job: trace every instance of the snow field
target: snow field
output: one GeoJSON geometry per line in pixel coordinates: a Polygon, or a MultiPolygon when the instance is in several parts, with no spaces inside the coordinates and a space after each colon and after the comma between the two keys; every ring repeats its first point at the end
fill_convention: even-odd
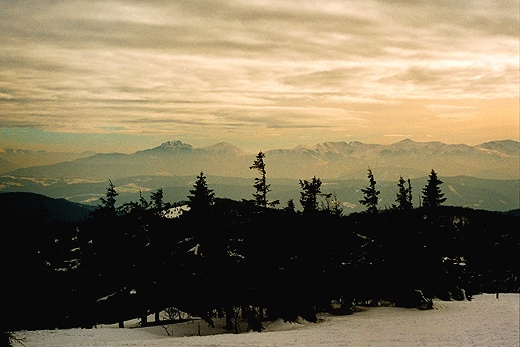
{"type": "Polygon", "coordinates": [[[265,323],[263,332],[247,332],[236,334],[224,331],[222,322],[218,321],[215,328],[208,327],[206,323],[198,321],[168,325],[169,337],[162,326],[135,328],[137,321],[125,322],[126,329],[120,329],[115,325],[106,325],[91,329],[44,330],[16,332],[16,336],[25,339],[24,346],[29,347],[92,347],[96,346],[117,347],[164,347],[168,346],[197,347],[280,347],[284,346],[327,347],[353,346],[394,347],[444,346],[457,347],[465,346],[488,347],[519,347],[520,303],[520,294],[501,294],[497,301],[495,294],[482,294],[474,297],[472,301],[434,301],[434,309],[424,311],[394,307],[360,307],[357,313],[345,316],[319,315],[320,323],[310,323],[302,320],[298,323],[285,323],[281,320],[265,323]],[[202,336],[197,336],[199,327],[202,336]]]}

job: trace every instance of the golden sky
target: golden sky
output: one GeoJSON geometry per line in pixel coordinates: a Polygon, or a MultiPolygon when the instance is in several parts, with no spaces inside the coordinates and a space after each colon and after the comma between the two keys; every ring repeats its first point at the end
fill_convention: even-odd
{"type": "Polygon", "coordinates": [[[250,0],[244,1],[122,1],[28,0],[3,2],[0,12],[0,147],[76,151],[129,152],[152,147],[169,140],[180,140],[199,147],[225,141],[251,152],[329,141],[356,141],[386,144],[409,138],[416,141],[436,141],[474,145],[493,140],[519,139],[519,1],[495,0],[449,0],[275,1],[250,0]]]}

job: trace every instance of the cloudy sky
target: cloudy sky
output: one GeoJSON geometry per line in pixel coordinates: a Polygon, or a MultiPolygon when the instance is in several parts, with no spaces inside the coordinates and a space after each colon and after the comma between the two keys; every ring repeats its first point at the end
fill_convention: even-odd
{"type": "Polygon", "coordinates": [[[84,150],[129,152],[152,147],[169,140],[180,140],[199,147],[225,141],[252,152],[329,141],[358,141],[385,144],[408,138],[418,141],[477,144],[492,140],[519,139],[519,0],[416,0],[305,1],[297,0],[131,1],[21,0],[2,1],[0,13],[0,147],[75,151],[84,150]]]}

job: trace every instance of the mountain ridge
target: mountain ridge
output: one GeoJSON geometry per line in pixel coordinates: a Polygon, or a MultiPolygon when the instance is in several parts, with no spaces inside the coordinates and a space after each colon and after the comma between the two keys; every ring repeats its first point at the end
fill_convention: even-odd
{"type": "Polygon", "coordinates": [[[29,167],[33,166],[50,165],[66,161],[70,161],[94,155],[97,153],[92,151],[76,152],[55,152],[43,150],[33,150],[21,149],[1,148],[0,146],[0,174],[12,171],[19,168],[29,167]]]}
{"type": "MultiPolygon", "coordinates": [[[[405,139],[389,145],[374,144],[355,141],[322,142],[311,146],[298,145],[292,148],[266,150],[264,160],[270,177],[303,178],[313,177],[344,179],[363,177],[367,167],[378,170],[385,176],[399,177],[426,175],[432,169],[445,176],[465,175],[483,178],[502,179],[518,179],[518,164],[520,149],[520,142],[512,140],[500,140],[487,142],[473,146],[462,144],[446,144],[438,141],[424,142],[417,142],[410,139],[405,139]]],[[[244,177],[250,177],[249,167],[253,162],[255,155],[247,153],[234,145],[224,142],[204,147],[198,147],[176,140],[165,142],[158,146],[128,154],[115,152],[109,153],[100,153],[54,164],[34,166],[0,172],[20,177],[34,177],[80,179],[103,179],[144,175],[195,175],[201,172],[213,175],[244,177]]]]}
{"type": "MultiPolygon", "coordinates": [[[[404,139],[390,144],[368,143],[359,141],[330,141],[320,142],[313,145],[305,145],[301,144],[288,148],[274,148],[268,149],[262,152],[282,150],[284,151],[291,150],[295,150],[300,148],[307,149],[314,149],[319,146],[325,146],[331,144],[346,144],[352,147],[368,146],[377,147],[397,146],[406,144],[411,145],[421,145],[425,146],[430,145],[455,146],[477,147],[494,151],[506,151],[511,155],[515,155],[514,151],[520,149],[520,141],[509,139],[494,140],[485,142],[475,145],[470,145],[462,143],[455,143],[451,144],[438,141],[415,141],[409,138],[404,139]]],[[[215,144],[199,147],[195,147],[190,144],[182,142],[181,140],[168,140],[155,147],[139,150],[129,153],[124,153],[115,151],[103,152],[88,151],[76,152],[51,151],[45,150],[32,150],[17,148],[6,148],[0,147],[0,158],[4,158],[7,155],[20,154],[24,155],[45,154],[55,154],[86,157],[98,154],[111,154],[115,153],[124,154],[134,154],[150,150],[165,149],[207,149],[216,146],[225,146],[236,149],[247,155],[252,155],[257,153],[249,153],[243,150],[239,147],[224,141],[213,143],[215,144]]]]}

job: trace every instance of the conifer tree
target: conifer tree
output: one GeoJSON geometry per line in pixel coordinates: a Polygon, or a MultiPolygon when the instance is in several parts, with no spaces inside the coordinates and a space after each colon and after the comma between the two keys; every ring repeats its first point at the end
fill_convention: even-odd
{"type": "Polygon", "coordinates": [[[141,190],[139,190],[139,197],[140,195],[139,202],[139,206],[142,210],[146,210],[150,207],[151,203],[152,202],[148,202],[143,196],[141,190]]]}
{"type": "Polygon", "coordinates": [[[161,211],[165,206],[163,199],[164,196],[162,187],[153,192],[150,195],[150,196],[152,207],[155,211],[161,211]]]}
{"type": "Polygon", "coordinates": [[[206,182],[206,178],[201,170],[199,177],[197,175],[197,179],[193,187],[195,189],[189,190],[192,195],[188,196],[189,201],[189,205],[192,211],[196,213],[200,213],[209,212],[210,208],[213,204],[215,195],[212,189],[209,189],[206,182]]]}
{"type": "Polygon", "coordinates": [[[94,215],[104,217],[116,217],[116,210],[115,206],[116,202],[116,197],[119,195],[115,189],[115,186],[109,178],[109,185],[106,190],[106,196],[100,198],[101,203],[98,205],[98,209],[94,210],[94,215]]]}
{"type": "Polygon", "coordinates": [[[338,198],[335,191],[332,194],[325,197],[325,202],[322,202],[322,210],[326,211],[332,215],[338,216],[342,216],[343,210],[341,206],[341,203],[338,198]]]}
{"type": "Polygon", "coordinates": [[[292,213],[296,212],[295,209],[296,208],[293,199],[289,199],[285,208],[284,207],[284,211],[292,213]]]}
{"type": "Polygon", "coordinates": [[[404,178],[400,175],[398,186],[399,190],[398,190],[396,199],[397,205],[393,205],[394,209],[405,210],[410,210],[413,208],[412,197],[412,188],[410,179],[406,182],[408,183],[408,187],[405,186],[405,182],[404,178]]]}
{"type": "Polygon", "coordinates": [[[112,183],[110,179],[109,180],[109,186],[107,187],[106,194],[106,198],[102,197],[100,198],[101,202],[101,205],[98,205],[98,206],[109,209],[114,210],[115,213],[115,208],[116,198],[119,194],[116,192],[114,184],[112,183]]]}
{"type": "Polygon", "coordinates": [[[137,215],[142,217],[151,205],[151,202],[148,202],[142,195],[141,189],[139,192],[139,199],[137,202],[131,201],[127,203],[124,203],[119,209],[120,212],[123,212],[123,214],[129,214],[129,213],[137,215]]]}
{"type": "Polygon", "coordinates": [[[446,201],[446,199],[441,191],[439,184],[445,183],[439,179],[436,172],[432,169],[428,180],[426,185],[422,191],[422,201],[424,207],[434,207],[439,206],[446,201]]]}
{"type": "Polygon", "coordinates": [[[311,181],[303,180],[299,180],[300,185],[302,190],[300,193],[300,202],[303,207],[303,214],[312,214],[318,212],[318,197],[320,196],[330,198],[331,194],[326,194],[321,192],[322,181],[314,176],[311,181]]]}
{"type": "Polygon", "coordinates": [[[265,154],[260,151],[257,155],[255,160],[252,166],[250,166],[250,170],[255,168],[260,174],[260,178],[255,178],[255,182],[254,187],[256,189],[256,193],[253,193],[255,204],[258,206],[265,208],[269,206],[273,206],[279,204],[278,200],[271,202],[269,202],[267,198],[267,194],[270,190],[270,184],[267,184],[266,175],[265,164],[263,160],[265,158],[265,154]]]}
{"type": "Polygon", "coordinates": [[[361,190],[364,195],[364,199],[358,201],[367,207],[367,212],[374,213],[379,212],[377,207],[379,200],[378,196],[380,193],[380,191],[376,190],[376,181],[369,166],[368,171],[369,186],[361,190]]]}
{"type": "Polygon", "coordinates": [[[412,190],[411,180],[408,177],[407,184],[408,182],[407,194],[408,196],[407,201],[409,202],[410,206],[410,208],[413,208],[412,190]]]}

